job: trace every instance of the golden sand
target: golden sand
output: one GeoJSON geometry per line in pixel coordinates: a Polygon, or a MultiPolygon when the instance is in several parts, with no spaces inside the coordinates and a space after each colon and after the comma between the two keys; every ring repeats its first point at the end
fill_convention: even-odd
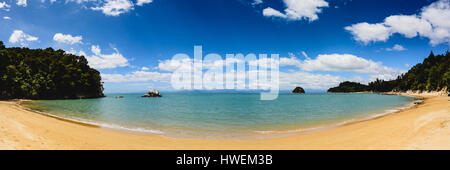
{"type": "Polygon", "coordinates": [[[0,101],[0,149],[295,149],[415,149],[450,149],[450,98],[443,96],[432,96],[422,95],[425,99],[424,103],[396,113],[374,119],[350,124],[332,129],[306,134],[302,134],[274,139],[248,140],[219,140],[185,139],[171,138],[153,135],[144,135],[124,133],[76,123],[55,118],[22,109],[14,102],[0,101]]]}

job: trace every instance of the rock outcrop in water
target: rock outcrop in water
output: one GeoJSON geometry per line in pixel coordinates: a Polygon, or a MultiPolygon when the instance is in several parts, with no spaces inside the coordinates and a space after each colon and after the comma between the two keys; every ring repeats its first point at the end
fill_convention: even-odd
{"type": "Polygon", "coordinates": [[[297,94],[301,94],[305,93],[304,89],[301,87],[297,87],[291,92],[297,94]]]}
{"type": "Polygon", "coordinates": [[[141,97],[162,97],[162,96],[159,92],[158,90],[154,89],[150,90],[149,89],[148,93],[141,97]]]}

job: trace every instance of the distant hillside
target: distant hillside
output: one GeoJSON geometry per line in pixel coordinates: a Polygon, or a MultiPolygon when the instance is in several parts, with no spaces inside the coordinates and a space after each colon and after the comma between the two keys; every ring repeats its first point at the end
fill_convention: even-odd
{"type": "Polygon", "coordinates": [[[443,54],[439,55],[435,55],[431,52],[429,56],[425,58],[423,62],[416,65],[410,69],[407,73],[400,75],[397,79],[388,81],[381,80],[377,79],[376,81],[371,82],[367,85],[351,82],[346,82],[342,83],[337,87],[330,88],[327,92],[353,92],[370,91],[377,92],[400,91],[406,91],[410,90],[419,91],[440,91],[447,88],[447,92],[450,92],[450,73],[450,52],[447,51],[445,55],[443,54]]]}
{"type": "Polygon", "coordinates": [[[85,57],[65,53],[63,50],[53,50],[52,48],[42,49],[14,48],[6,48],[0,40],[0,99],[11,99],[15,98],[36,99],[61,99],[84,98],[90,98],[103,97],[103,87],[101,81],[100,73],[96,70],[89,67],[85,57]]]}
{"type": "Polygon", "coordinates": [[[369,91],[369,90],[368,86],[360,83],[354,82],[345,81],[345,82],[340,83],[338,87],[334,87],[329,89],[328,92],[333,92],[337,93],[342,92],[356,92],[369,91]]]}

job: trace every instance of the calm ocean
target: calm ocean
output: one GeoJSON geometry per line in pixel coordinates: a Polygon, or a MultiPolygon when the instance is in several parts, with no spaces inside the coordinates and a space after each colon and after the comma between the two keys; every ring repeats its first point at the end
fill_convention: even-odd
{"type": "Polygon", "coordinates": [[[280,94],[277,100],[269,101],[259,100],[259,94],[241,93],[165,93],[162,98],[140,98],[141,94],[108,94],[108,97],[96,99],[35,101],[30,103],[25,103],[25,106],[57,116],[82,122],[98,125],[102,127],[137,133],[153,133],[173,137],[200,138],[228,139],[230,138],[249,139],[279,136],[302,132],[322,127],[327,127],[369,117],[378,114],[388,113],[400,108],[410,105],[413,98],[401,96],[372,94],[318,94],[280,94]],[[124,98],[117,98],[117,96],[124,96],[124,98]]]}

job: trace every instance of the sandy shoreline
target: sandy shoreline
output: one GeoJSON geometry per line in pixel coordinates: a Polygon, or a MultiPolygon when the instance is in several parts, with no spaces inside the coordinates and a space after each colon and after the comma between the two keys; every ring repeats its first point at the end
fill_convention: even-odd
{"type": "Polygon", "coordinates": [[[22,109],[13,102],[0,101],[0,149],[450,149],[450,106],[449,97],[443,96],[421,95],[425,100],[423,104],[389,115],[366,121],[356,122],[329,130],[274,139],[252,140],[214,140],[192,139],[179,139],[159,136],[132,134],[124,133],[100,128],[93,126],[87,126],[69,121],[63,121],[59,118],[47,116],[22,109]]]}

